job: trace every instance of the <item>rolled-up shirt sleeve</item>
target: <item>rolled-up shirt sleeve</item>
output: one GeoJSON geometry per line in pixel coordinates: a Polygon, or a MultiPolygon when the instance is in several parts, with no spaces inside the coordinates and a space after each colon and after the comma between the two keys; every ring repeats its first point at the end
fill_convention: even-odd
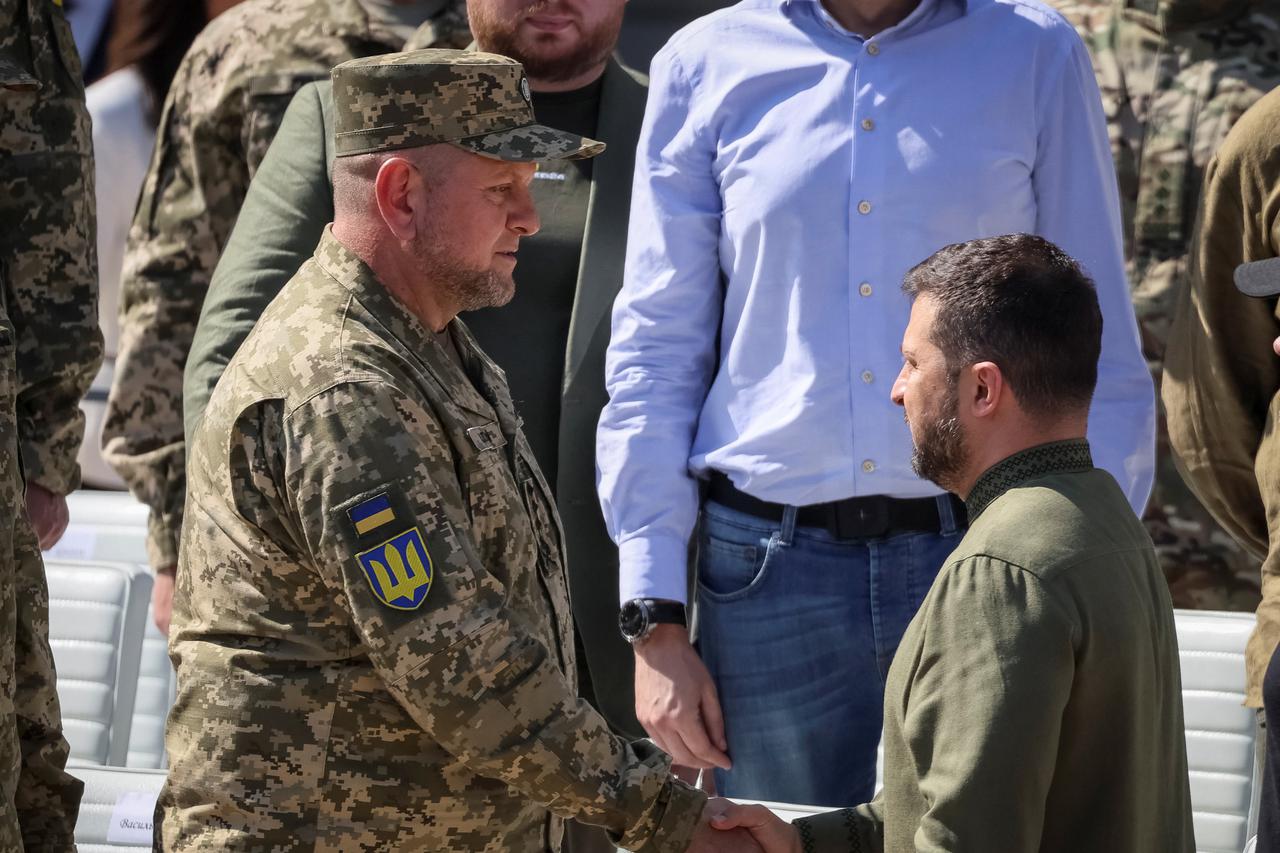
{"type": "Polygon", "coordinates": [[[611,400],[602,412],[597,439],[599,493],[606,524],[620,551],[620,600],[646,596],[685,601],[687,592],[687,544],[696,520],[699,490],[687,466],[699,416],[715,367],[722,306],[719,254],[721,198],[712,167],[713,145],[691,113],[696,89],[675,56],[664,50],[653,59],[649,100],[637,152],[624,285],[614,307],[611,340],[606,359],[606,385],[611,400]]]}

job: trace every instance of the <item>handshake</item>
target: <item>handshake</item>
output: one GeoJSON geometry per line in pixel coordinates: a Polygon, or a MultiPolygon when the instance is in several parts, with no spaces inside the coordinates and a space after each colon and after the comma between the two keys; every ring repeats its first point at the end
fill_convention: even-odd
{"type": "Polygon", "coordinates": [[[763,805],[742,805],[723,798],[714,798],[709,800],[687,853],[787,853],[802,853],[800,837],[795,828],[775,815],[763,805]]]}

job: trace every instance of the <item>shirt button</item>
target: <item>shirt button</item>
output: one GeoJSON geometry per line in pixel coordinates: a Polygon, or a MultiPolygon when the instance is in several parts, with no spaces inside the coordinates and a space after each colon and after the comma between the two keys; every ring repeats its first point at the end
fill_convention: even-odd
{"type": "Polygon", "coordinates": [[[860,285],[859,289],[859,293],[864,297],[868,297],[872,294],[873,290],[872,286],[868,283],[865,282],[860,285]]]}
{"type": "Polygon", "coordinates": [[[873,473],[876,469],[876,465],[873,461],[868,459],[863,462],[861,467],[863,471],[867,473],[873,473]]]}
{"type": "Polygon", "coordinates": [[[871,371],[863,371],[861,375],[862,382],[869,384],[873,382],[874,376],[871,371]]]}
{"type": "Polygon", "coordinates": [[[878,56],[880,52],[880,48],[878,43],[870,42],[866,47],[867,53],[872,56],[878,56]]]}
{"type": "Polygon", "coordinates": [[[860,214],[866,215],[870,213],[872,209],[872,205],[869,201],[863,200],[858,204],[857,209],[860,214]]]}
{"type": "Polygon", "coordinates": [[[870,118],[864,118],[861,122],[861,126],[865,131],[870,131],[874,130],[875,126],[874,121],[870,118]]]}

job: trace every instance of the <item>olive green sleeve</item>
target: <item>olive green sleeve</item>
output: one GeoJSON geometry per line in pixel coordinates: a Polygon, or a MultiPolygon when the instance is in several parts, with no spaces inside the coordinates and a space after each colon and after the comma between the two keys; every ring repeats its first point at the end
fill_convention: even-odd
{"type": "Polygon", "coordinates": [[[1240,264],[1280,257],[1280,150],[1274,143],[1280,131],[1280,91],[1265,96],[1237,122],[1208,169],[1198,219],[1194,232],[1187,291],[1180,299],[1171,332],[1162,392],[1175,460],[1188,484],[1221,525],[1256,556],[1265,556],[1262,568],[1263,600],[1257,611],[1258,624],[1246,651],[1247,706],[1262,707],[1261,683],[1280,636],[1280,469],[1280,434],[1270,425],[1280,414],[1280,360],[1272,350],[1272,342],[1280,333],[1276,298],[1262,299],[1242,295],[1234,285],[1234,271],[1240,264]]]}
{"type": "Polygon", "coordinates": [[[184,374],[184,422],[186,434],[191,436],[223,371],[265,308],[314,250],[325,225],[334,218],[330,176],[331,150],[330,82],[322,81],[304,86],[291,101],[272,145],[262,161],[247,192],[237,220],[215,270],[202,309],[184,374]]]}
{"type": "Polygon", "coordinates": [[[913,837],[917,853],[952,853],[981,838],[982,849],[1007,853],[1034,853],[1040,849],[1047,803],[1059,752],[1062,718],[1074,681],[1078,620],[1032,572],[991,557],[974,556],[950,567],[938,578],[921,613],[922,640],[911,663],[909,688],[886,700],[902,704],[885,711],[900,715],[910,765],[898,772],[916,773],[919,792],[927,805],[913,837]]]}
{"type": "Polygon", "coordinates": [[[1272,133],[1280,132],[1280,98],[1267,97],[1240,122],[1207,169],[1198,220],[1194,231],[1187,292],[1180,299],[1171,331],[1162,394],[1175,458],[1189,485],[1212,514],[1234,537],[1260,557],[1267,552],[1268,534],[1264,497],[1254,471],[1266,430],[1267,414],[1280,383],[1280,363],[1270,345],[1280,331],[1274,301],[1243,296],[1234,285],[1234,271],[1240,264],[1277,256],[1275,216],[1280,202],[1280,156],[1275,151],[1272,133]]]}
{"type": "Polygon", "coordinates": [[[871,802],[855,808],[840,809],[796,820],[794,824],[799,833],[803,853],[883,853],[884,846],[883,835],[884,823],[881,800],[879,796],[871,802]]]}

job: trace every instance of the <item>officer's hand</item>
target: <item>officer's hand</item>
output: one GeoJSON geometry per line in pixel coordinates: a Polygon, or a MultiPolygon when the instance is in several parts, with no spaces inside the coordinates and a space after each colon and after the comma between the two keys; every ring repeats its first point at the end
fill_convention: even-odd
{"type": "Polygon", "coordinates": [[[706,769],[711,767],[730,768],[722,714],[714,685],[705,666],[689,642],[687,628],[674,624],[659,624],[650,635],[635,645],[636,667],[635,683],[637,719],[659,747],[669,753],[677,764],[706,769]]]}
{"type": "Polygon", "coordinates": [[[153,619],[158,629],[167,637],[169,633],[176,570],[176,566],[167,566],[157,570],[153,587],[152,602],[153,619]]]}
{"type": "MultiPolygon", "coordinates": [[[[774,853],[774,851],[763,847],[746,828],[716,827],[717,816],[724,810],[724,804],[734,805],[726,800],[710,800],[705,808],[701,819],[686,853],[774,853]]],[[[792,853],[789,849],[779,848],[779,853],[792,853]]]]}
{"type": "Polygon", "coordinates": [[[42,550],[49,550],[59,541],[66,529],[69,519],[69,513],[65,497],[56,494],[33,482],[27,482],[26,487],[26,510],[42,550]]]}
{"type": "Polygon", "coordinates": [[[782,820],[762,805],[740,805],[727,800],[713,800],[707,805],[712,814],[710,826],[721,831],[736,831],[747,830],[764,853],[803,853],[799,833],[792,825],[782,820]]]}

